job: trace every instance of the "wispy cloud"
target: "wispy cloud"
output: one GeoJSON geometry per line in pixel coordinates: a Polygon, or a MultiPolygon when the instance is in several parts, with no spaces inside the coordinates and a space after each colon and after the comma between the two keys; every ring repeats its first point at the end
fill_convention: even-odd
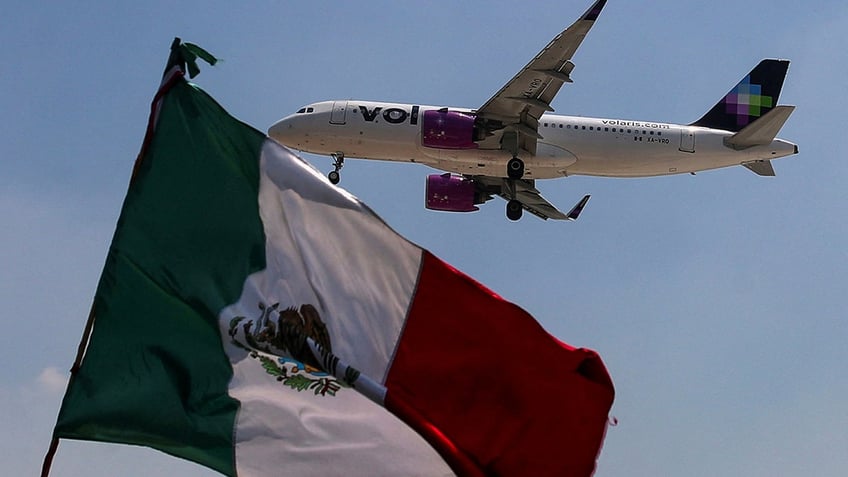
{"type": "Polygon", "coordinates": [[[47,367],[40,372],[36,379],[36,385],[39,390],[49,394],[61,394],[65,389],[67,387],[68,379],[67,373],[64,373],[57,368],[53,367],[47,367]]]}

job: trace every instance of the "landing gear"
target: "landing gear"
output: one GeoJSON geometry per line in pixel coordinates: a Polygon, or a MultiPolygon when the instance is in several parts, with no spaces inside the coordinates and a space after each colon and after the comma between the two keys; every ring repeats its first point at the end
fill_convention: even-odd
{"type": "Polygon", "coordinates": [[[516,187],[515,180],[505,180],[504,185],[506,188],[505,194],[508,198],[506,208],[506,214],[508,219],[512,221],[517,221],[522,217],[523,211],[522,203],[516,199],[516,187]]]}
{"type": "Polygon", "coordinates": [[[522,216],[523,212],[523,208],[521,202],[515,199],[507,201],[506,210],[506,214],[508,219],[512,221],[518,221],[522,216]]]}
{"type": "Polygon", "coordinates": [[[328,178],[331,183],[335,185],[339,183],[340,181],[340,175],[338,171],[335,170],[328,173],[328,178]]]}
{"type": "Polygon", "coordinates": [[[334,160],[333,167],[334,165],[334,170],[328,173],[328,180],[334,185],[340,183],[340,170],[343,166],[344,162],[344,154],[340,152],[331,154],[334,160]]]}
{"type": "Polygon", "coordinates": [[[525,167],[523,161],[516,157],[514,157],[507,162],[507,176],[511,179],[515,180],[523,178],[525,167]]]}
{"type": "Polygon", "coordinates": [[[518,158],[519,150],[519,135],[517,131],[513,130],[508,130],[503,133],[501,140],[501,149],[510,153],[512,157],[506,164],[507,173],[507,177],[513,180],[517,180],[523,177],[525,170],[525,165],[523,161],[518,158]]]}

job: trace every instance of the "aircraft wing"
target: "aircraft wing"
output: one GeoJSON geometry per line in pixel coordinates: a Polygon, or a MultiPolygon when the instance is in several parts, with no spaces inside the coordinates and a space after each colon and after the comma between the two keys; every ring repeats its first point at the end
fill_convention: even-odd
{"type": "Polygon", "coordinates": [[[493,134],[497,130],[512,130],[518,132],[518,146],[527,150],[534,155],[536,151],[536,140],[542,137],[538,133],[538,120],[545,111],[553,111],[550,104],[562,85],[571,81],[570,74],[575,65],[570,60],[599,15],[607,0],[597,0],[579,19],[556,37],[502,88],[477,111],[481,124],[493,134]]]}
{"type": "Polygon", "coordinates": [[[547,201],[535,187],[535,181],[526,179],[516,180],[510,180],[498,177],[482,176],[466,176],[474,181],[480,187],[479,191],[491,198],[488,194],[495,194],[508,201],[513,198],[517,199],[525,210],[543,219],[566,220],[576,220],[589,200],[589,195],[585,196],[566,214],[557,209],[554,205],[547,201]],[[509,189],[514,186],[514,190],[509,189]]]}

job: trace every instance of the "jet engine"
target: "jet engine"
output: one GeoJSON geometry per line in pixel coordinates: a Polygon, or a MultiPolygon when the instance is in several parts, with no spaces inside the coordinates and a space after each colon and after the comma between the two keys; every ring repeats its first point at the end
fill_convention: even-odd
{"type": "Polygon", "coordinates": [[[422,146],[440,149],[475,149],[479,146],[474,142],[476,136],[475,119],[474,114],[452,111],[445,108],[437,110],[428,110],[424,112],[422,124],[422,146]]]}
{"type": "Polygon", "coordinates": [[[474,203],[481,203],[477,199],[475,184],[473,180],[460,176],[448,173],[443,174],[432,174],[427,177],[425,196],[425,208],[433,210],[459,212],[468,212],[480,210],[474,203]]]}

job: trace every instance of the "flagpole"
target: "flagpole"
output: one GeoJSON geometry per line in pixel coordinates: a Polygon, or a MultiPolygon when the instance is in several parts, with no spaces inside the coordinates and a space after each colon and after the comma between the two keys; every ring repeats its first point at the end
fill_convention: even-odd
{"type": "Polygon", "coordinates": [[[49,475],[53,460],[58,448],[59,438],[54,436],[51,441],[51,443],[43,462],[41,477],[48,477],[49,475]]]}
{"type": "MultiPolygon", "coordinates": [[[[79,343],[75,360],[70,370],[70,377],[65,392],[69,389],[81,365],[81,363],[89,342],[95,318],[95,298],[92,302],[89,314],[80,343],[79,343]]],[[[48,477],[51,469],[53,460],[58,449],[59,439],[54,433],[43,463],[41,477],[48,477]]]]}

